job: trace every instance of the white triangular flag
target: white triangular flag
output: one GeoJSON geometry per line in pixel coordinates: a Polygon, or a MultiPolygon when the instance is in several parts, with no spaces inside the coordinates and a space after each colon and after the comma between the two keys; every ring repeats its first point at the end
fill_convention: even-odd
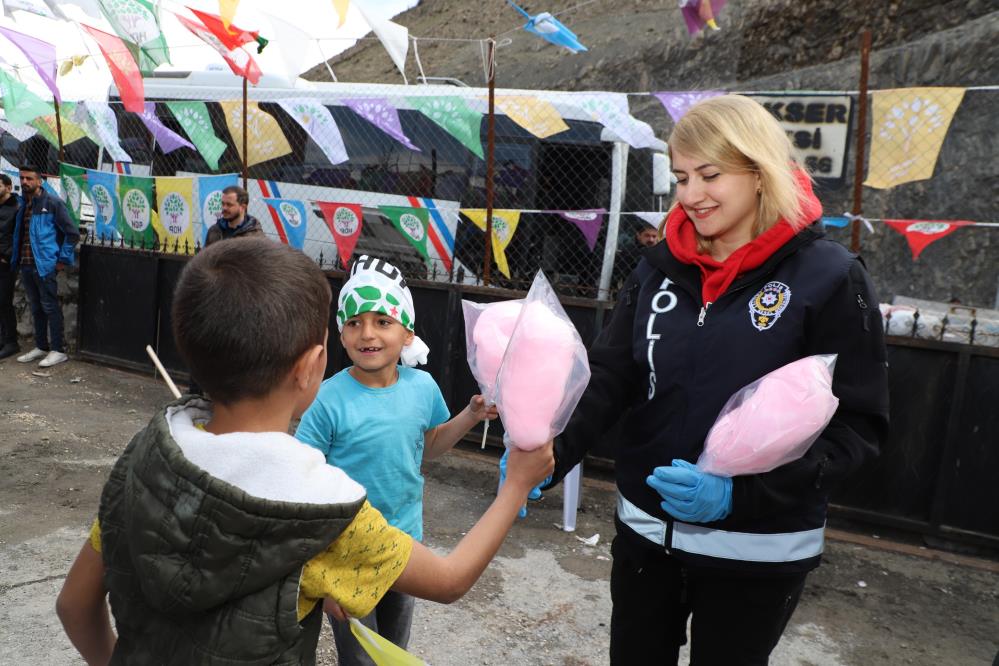
{"type": "Polygon", "coordinates": [[[360,3],[352,3],[360,12],[386,50],[403,77],[404,82],[408,84],[405,73],[405,64],[408,52],[409,40],[408,28],[386,19],[376,19],[367,12],[360,3]]]}

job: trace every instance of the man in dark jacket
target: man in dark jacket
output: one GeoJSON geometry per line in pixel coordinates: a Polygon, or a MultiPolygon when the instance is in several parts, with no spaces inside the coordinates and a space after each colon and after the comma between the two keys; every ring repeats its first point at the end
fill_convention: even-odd
{"type": "Polygon", "coordinates": [[[251,237],[263,234],[263,230],[257,219],[247,214],[248,194],[241,186],[229,186],[224,189],[222,195],[222,209],[221,216],[216,223],[208,230],[205,242],[206,246],[220,240],[235,238],[251,237]]]}
{"type": "Polygon", "coordinates": [[[62,200],[44,190],[41,170],[34,166],[21,166],[20,179],[23,201],[16,214],[11,266],[20,266],[22,283],[31,307],[36,347],[17,359],[21,364],[40,360],[39,367],[48,367],[67,361],[63,337],[63,319],[58,295],[57,272],[75,263],[75,247],[80,235],[62,200]]]}
{"type": "Polygon", "coordinates": [[[16,316],[13,305],[13,296],[16,277],[16,272],[11,262],[13,253],[15,220],[19,204],[17,196],[12,193],[12,180],[5,174],[0,174],[0,360],[9,357],[19,352],[16,316]]]}

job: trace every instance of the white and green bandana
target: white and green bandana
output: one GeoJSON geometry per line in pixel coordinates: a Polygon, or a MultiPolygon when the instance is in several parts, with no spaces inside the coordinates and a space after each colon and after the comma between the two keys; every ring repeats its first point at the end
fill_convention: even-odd
{"type": "MultiPolygon", "coordinates": [[[[341,333],[348,319],[367,312],[381,313],[393,318],[410,331],[414,331],[415,311],[411,293],[401,272],[387,261],[362,254],[353,264],[350,277],[341,290],[339,296],[336,316],[338,329],[341,333]]],[[[402,360],[404,364],[411,367],[419,363],[426,364],[427,346],[415,336],[413,342],[403,349],[402,360]]]]}

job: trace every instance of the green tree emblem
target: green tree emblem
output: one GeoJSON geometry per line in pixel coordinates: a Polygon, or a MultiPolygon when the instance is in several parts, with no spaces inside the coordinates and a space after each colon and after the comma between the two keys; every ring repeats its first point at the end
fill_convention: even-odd
{"type": "Polygon", "coordinates": [[[95,185],[92,189],[92,194],[98,215],[106,221],[108,221],[114,216],[114,201],[108,189],[103,185],[95,185]]]}
{"type": "Polygon", "coordinates": [[[165,222],[165,226],[167,230],[171,235],[178,236],[182,234],[188,227],[190,220],[190,216],[187,203],[181,195],[175,192],[171,192],[164,197],[162,205],[161,215],[165,222]]]}
{"type": "Polygon", "coordinates": [[[127,191],[123,199],[123,206],[126,220],[131,228],[137,232],[143,231],[148,227],[149,221],[149,213],[150,209],[149,202],[144,193],[137,189],[133,189],[127,191]]]}
{"type": "Polygon", "coordinates": [[[400,216],[399,222],[404,231],[416,242],[421,242],[424,237],[424,229],[421,221],[416,215],[409,213],[405,213],[400,216]]]}

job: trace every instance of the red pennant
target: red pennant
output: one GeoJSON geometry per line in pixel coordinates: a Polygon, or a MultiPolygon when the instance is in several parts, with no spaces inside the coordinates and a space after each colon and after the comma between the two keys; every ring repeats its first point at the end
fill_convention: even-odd
{"type": "Polygon", "coordinates": [[[201,22],[204,26],[214,34],[229,51],[234,50],[245,44],[259,40],[259,33],[255,31],[246,31],[232,24],[226,27],[220,16],[187,7],[201,22]]]}
{"type": "Polygon", "coordinates": [[[257,84],[261,75],[261,71],[253,58],[244,50],[240,48],[230,48],[216,33],[205,26],[178,15],[174,15],[182,25],[206,43],[215,48],[236,75],[246,78],[250,83],[257,84]]]}
{"type": "Polygon", "coordinates": [[[120,38],[84,24],[80,24],[97,43],[107,63],[123,103],[124,108],[128,111],[140,114],[144,113],[144,86],[140,70],[128,48],[120,38]]]}
{"type": "Polygon", "coordinates": [[[324,219],[334,238],[342,265],[347,269],[361,231],[363,217],[360,205],[318,201],[317,203],[324,219]]]}
{"type": "Polygon", "coordinates": [[[922,251],[930,244],[954,232],[957,228],[973,224],[969,221],[937,220],[887,220],[883,221],[900,233],[904,235],[912,253],[914,260],[918,259],[922,251]]]}

